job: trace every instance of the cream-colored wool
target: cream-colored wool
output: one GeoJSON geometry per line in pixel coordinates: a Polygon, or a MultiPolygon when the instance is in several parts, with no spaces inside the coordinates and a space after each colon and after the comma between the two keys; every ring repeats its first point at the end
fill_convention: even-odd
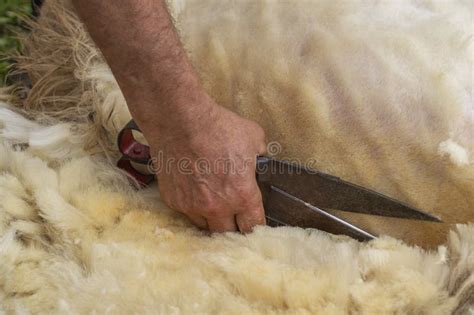
{"type": "MultiPolygon", "coordinates": [[[[450,226],[359,216],[347,217],[375,233],[385,233],[436,249],[429,252],[386,236],[367,244],[313,230],[261,227],[249,235],[232,234],[210,236],[193,228],[184,217],[166,208],[158,199],[155,187],[137,192],[132,190],[123,174],[110,165],[118,156],[114,140],[130,116],[113,76],[67,2],[47,1],[42,16],[27,39],[19,67],[29,72],[34,84],[26,100],[0,104],[0,313],[187,313],[430,314],[469,314],[474,312],[474,225],[450,226]],[[453,227],[448,237],[442,233],[453,227]]],[[[315,159],[317,168],[380,191],[442,216],[448,223],[474,221],[474,201],[472,71],[472,3],[468,1],[193,1],[172,1],[170,5],[183,40],[208,92],[221,104],[264,125],[269,141],[278,141],[282,148],[280,158],[315,159]]]]}
{"type": "Polygon", "coordinates": [[[448,248],[443,246],[433,253],[409,247],[394,239],[384,238],[365,244],[346,238],[336,238],[315,230],[261,227],[247,236],[234,233],[209,236],[193,227],[181,216],[166,209],[155,196],[154,191],[133,192],[124,177],[109,165],[86,157],[72,160],[55,169],[48,167],[46,162],[26,152],[14,152],[7,143],[0,146],[0,276],[0,312],[34,313],[103,314],[157,313],[176,314],[226,313],[235,314],[274,313],[321,314],[466,314],[473,307],[474,271],[474,226],[461,226],[449,236],[448,248]]]}

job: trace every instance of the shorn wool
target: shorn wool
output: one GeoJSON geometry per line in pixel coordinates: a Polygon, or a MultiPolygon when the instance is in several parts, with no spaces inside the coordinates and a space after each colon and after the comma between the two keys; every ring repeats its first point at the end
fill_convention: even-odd
{"type": "Polygon", "coordinates": [[[473,1],[192,1],[170,1],[169,5],[181,37],[207,91],[224,106],[263,125],[270,142],[278,142],[278,157],[314,162],[311,166],[390,195],[443,218],[443,225],[338,213],[381,237],[367,244],[312,229],[259,227],[249,235],[233,233],[211,235],[192,226],[185,217],[161,204],[155,186],[136,191],[123,173],[113,166],[119,156],[115,142],[117,134],[130,118],[125,102],[110,70],[67,1],[47,1],[39,20],[32,23],[32,32],[23,39],[25,49],[18,58],[18,69],[27,72],[32,82],[31,88],[4,89],[0,105],[0,313],[87,314],[171,313],[176,314],[224,313],[359,314],[474,314],[474,224],[474,174],[473,46],[473,1]]]}

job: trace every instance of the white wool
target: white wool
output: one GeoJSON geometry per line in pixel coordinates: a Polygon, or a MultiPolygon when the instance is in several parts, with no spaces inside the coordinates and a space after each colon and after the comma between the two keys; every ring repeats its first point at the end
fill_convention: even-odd
{"type": "MultiPolygon", "coordinates": [[[[44,173],[53,172],[64,185],[48,187],[32,186],[13,163],[0,167],[0,182],[9,187],[8,192],[18,199],[26,200],[34,215],[14,214],[18,201],[1,201],[0,218],[9,213],[8,220],[0,231],[0,303],[7,312],[22,310],[34,313],[132,313],[173,313],[184,314],[207,313],[282,313],[343,314],[356,311],[365,314],[415,313],[446,314],[454,310],[469,307],[465,299],[474,280],[463,275],[473,272],[474,226],[459,225],[451,234],[448,249],[450,260],[442,259],[447,250],[427,252],[390,238],[383,238],[363,244],[345,237],[337,238],[319,231],[285,227],[277,228],[259,227],[249,236],[232,233],[209,236],[193,227],[184,217],[170,211],[154,198],[149,198],[147,193],[134,192],[109,165],[86,158],[72,160],[56,170],[42,163],[35,176],[42,177],[44,173]],[[84,172],[77,178],[69,176],[77,167],[84,172]],[[111,180],[116,186],[107,185],[111,180]]],[[[0,151],[8,154],[12,160],[37,161],[31,154],[14,151],[4,144],[0,151]]]]}
{"type": "Polygon", "coordinates": [[[441,142],[439,146],[438,151],[440,155],[447,155],[452,163],[458,166],[464,166],[470,163],[469,153],[467,150],[451,139],[441,142]]]}
{"type": "Polygon", "coordinates": [[[131,118],[128,108],[125,103],[125,100],[120,90],[116,81],[111,72],[110,68],[105,64],[94,64],[91,68],[87,68],[81,79],[83,80],[92,82],[97,93],[103,97],[100,104],[96,109],[101,112],[100,117],[104,118],[101,124],[111,133],[116,136],[118,132],[131,118]]]}
{"type": "Polygon", "coordinates": [[[181,12],[183,12],[186,7],[187,0],[166,0],[167,3],[169,11],[175,20],[179,19],[179,16],[181,12]]]}
{"type": "Polygon", "coordinates": [[[71,124],[64,123],[51,126],[43,126],[27,119],[10,109],[7,104],[0,102],[0,134],[2,138],[16,144],[24,144],[28,145],[30,149],[40,156],[44,157],[51,160],[61,160],[70,157],[85,154],[80,146],[81,141],[78,136],[71,132],[71,124]]]}

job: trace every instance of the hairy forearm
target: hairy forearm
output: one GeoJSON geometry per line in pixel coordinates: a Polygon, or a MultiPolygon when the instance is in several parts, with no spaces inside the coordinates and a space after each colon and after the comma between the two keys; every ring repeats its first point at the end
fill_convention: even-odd
{"type": "Polygon", "coordinates": [[[168,130],[176,126],[189,125],[211,109],[206,108],[206,102],[200,102],[195,100],[202,98],[204,93],[191,64],[181,44],[170,17],[164,0],[73,0],[74,5],[92,37],[104,55],[124,95],[132,115],[146,133],[152,133],[156,130],[168,130]]]}

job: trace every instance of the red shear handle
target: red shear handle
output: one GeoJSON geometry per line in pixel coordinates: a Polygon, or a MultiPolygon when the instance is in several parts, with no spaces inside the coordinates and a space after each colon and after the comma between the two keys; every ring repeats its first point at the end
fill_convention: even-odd
{"type": "Polygon", "coordinates": [[[123,156],[118,162],[117,166],[126,172],[138,182],[143,187],[148,186],[154,179],[156,177],[152,174],[145,174],[135,169],[131,162],[147,165],[151,159],[149,146],[140,143],[134,138],[133,133],[134,130],[140,132],[140,130],[134,121],[132,119],[121,131],[118,136],[118,147],[123,156]]]}
{"type": "Polygon", "coordinates": [[[132,119],[121,131],[118,136],[118,147],[123,156],[128,159],[134,162],[142,164],[148,164],[150,160],[150,150],[149,146],[140,143],[134,138],[133,134],[133,130],[141,132],[136,124],[132,119]]]}
{"type": "Polygon", "coordinates": [[[122,157],[117,163],[118,167],[126,172],[132,177],[139,183],[141,187],[145,187],[149,185],[150,183],[154,181],[155,177],[153,174],[145,174],[138,171],[134,168],[129,159],[122,157]]]}

